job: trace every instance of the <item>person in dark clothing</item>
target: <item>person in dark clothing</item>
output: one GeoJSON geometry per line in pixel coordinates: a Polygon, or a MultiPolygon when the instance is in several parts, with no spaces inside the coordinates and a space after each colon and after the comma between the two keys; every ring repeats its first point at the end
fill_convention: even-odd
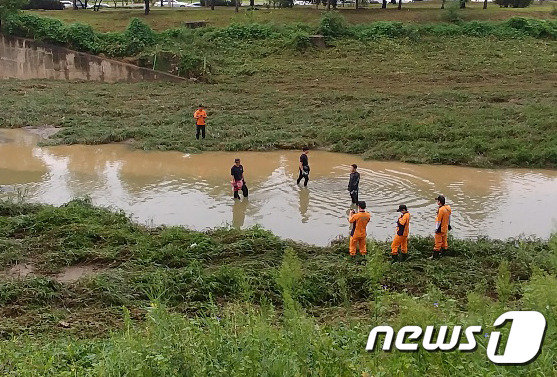
{"type": "Polygon", "coordinates": [[[307,184],[309,180],[309,175],[310,169],[309,165],[308,156],[309,148],[305,147],[302,150],[303,152],[300,157],[299,172],[299,176],[297,180],[297,184],[299,184],[302,179],[304,179],[304,186],[307,186],[307,184]]]}
{"type": "Polygon", "coordinates": [[[235,158],[235,164],[232,166],[231,171],[232,180],[231,183],[233,187],[234,195],[234,199],[240,199],[239,192],[241,190],[244,197],[248,197],[248,190],[247,186],[245,182],[243,173],[244,173],[243,167],[240,163],[240,158],[235,158]]]}
{"type": "Polygon", "coordinates": [[[351,198],[353,204],[356,204],[358,201],[358,195],[360,176],[359,172],[357,172],[357,165],[352,163],[351,167],[351,171],[350,178],[348,186],[348,190],[350,194],[351,198]]]}

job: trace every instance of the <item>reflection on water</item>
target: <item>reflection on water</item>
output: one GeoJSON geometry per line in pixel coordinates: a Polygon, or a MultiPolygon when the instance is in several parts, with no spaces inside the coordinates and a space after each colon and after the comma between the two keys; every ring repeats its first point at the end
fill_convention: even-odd
{"type": "Polygon", "coordinates": [[[322,245],[339,235],[347,235],[346,213],[351,203],[347,187],[350,164],[357,163],[361,174],[360,199],[367,202],[372,218],[368,229],[372,236],[381,239],[392,238],[399,204],[407,204],[413,216],[411,234],[432,234],[436,207],[433,198],[440,193],[446,195],[453,210],[453,234],[458,237],[485,235],[495,238],[515,237],[521,234],[546,237],[557,228],[557,171],[547,170],[515,169],[494,170],[446,166],[414,165],[395,162],[364,161],[355,156],[310,150],[311,175],[308,189],[296,186],[299,151],[255,152],[219,152],[188,155],[177,152],[147,152],[131,149],[124,145],[36,147],[37,137],[23,130],[0,130],[0,186],[2,193],[18,188],[26,191],[30,201],[61,204],[75,197],[89,195],[95,204],[123,209],[139,223],[181,225],[200,230],[220,226],[248,227],[258,224],[280,236],[322,245]],[[241,157],[250,191],[249,200],[233,201],[230,180],[230,169],[236,156],[241,157]]]}

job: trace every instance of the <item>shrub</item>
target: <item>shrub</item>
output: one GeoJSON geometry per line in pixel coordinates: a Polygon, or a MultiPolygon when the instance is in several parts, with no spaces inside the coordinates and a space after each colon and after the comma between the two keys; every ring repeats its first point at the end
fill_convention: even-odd
{"type": "Polygon", "coordinates": [[[189,52],[181,53],[178,68],[178,74],[181,76],[193,78],[203,78],[208,76],[209,72],[209,67],[205,59],[198,56],[189,52]]]}
{"type": "Polygon", "coordinates": [[[338,37],[347,36],[350,34],[350,31],[345,20],[339,13],[333,12],[326,12],[320,21],[319,32],[325,36],[334,38],[338,37]]]}
{"type": "Polygon", "coordinates": [[[308,34],[301,32],[294,32],[288,43],[290,47],[294,48],[295,50],[302,51],[310,47],[311,47],[311,42],[308,34]]]}
{"type": "Polygon", "coordinates": [[[44,18],[26,14],[19,15],[15,14],[10,14],[6,19],[6,31],[8,34],[59,44],[66,44],[66,34],[65,25],[59,20],[48,18],[44,18]]]}
{"type": "Polygon", "coordinates": [[[275,34],[271,26],[267,25],[258,24],[252,23],[254,24],[231,24],[230,26],[218,30],[214,32],[213,38],[224,38],[238,40],[242,40],[263,39],[271,37],[275,34]]]}
{"type": "Polygon", "coordinates": [[[90,52],[93,53],[97,53],[101,51],[100,41],[98,37],[90,25],[86,25],[77,23],[68,26],[66,31],[67,41],[69,47],[77,50],[90,52]]]}
{"type": "Polygon", "coordinates": [[[454,0],[450,1],[448,6],[446,9],[445,16],[446,20],[452,23],[458,23],[462,22],[462,18],[460,16],[460,1],[459,1],[454,0]]]}
{"type": "Polygon", "coordinates": [[[127,41],[127,53],[130,55],[135,55],[144,50],[145,47],[152,45],[156,42],[156,35],[152,30],[146,23],[141,20],[137,18],[133,18],[130,22],[128,27],[124,33],[124,36],[127,41]]]}
{"type": "Polygon", "coordinates": [[[557,38],[557,22],[548,20],[538,20],[528,19],[520,17],[515,17],[508,20],[504,25],[510,28],[521,32],[527,35],[538,38],[543,37],[557,38]]]}
{"type": "Polygon", "coordinates": [[[401,22],[379,21],[362,27],[358,27],[354,28],[354,33],[358,39],[370,39],[384,37],[399,37],[407,35],[410,29],[407,30],[401,22]]]}

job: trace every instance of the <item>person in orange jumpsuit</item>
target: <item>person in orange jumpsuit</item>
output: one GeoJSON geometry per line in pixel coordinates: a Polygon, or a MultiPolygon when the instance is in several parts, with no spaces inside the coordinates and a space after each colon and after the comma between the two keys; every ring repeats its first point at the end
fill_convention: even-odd
{"type": "Polygon", "coordinates": [[[398,260],[398,252],[399,246],[402,252],[401,259],[402,261],[406,260],[408,255],[408,238],[410,222],[410,215],[406,205],[400,205],[397,211],[401,213],[401,214],[397,221],[396,226],[396,232],[395,236],[391,245],[391,251],[392,261],[395,262],[398,260]]]}
{"type": "Polygon", "coordinates": [[[367,252],[366,243],[366,227],[370,220],[370,214],[365,211],[366,205],[365,201],[360,201],[357,203],[358,209],[357,213],[353,210],[350,211],[349,221],[352,225],[351,234],[350,232],[349,251],[351,256],[355,256],[357,247],[359,245],[360,254],[365,256],[367,252]]]}
{"type": "Polygon", "coordinates": [[[432,255],[430,259],[438,258],[442,256],[447,252],[448,246],[448,232],[451,228],[450,223],[450,218],[452,210],[450,206],[446,204],[446,200],[443,195],[439,195],[436,199],[438,207],[436,219],[435,230],[435,234],[434,236],[435,242],[432,255]]]}
{"type": "Polygon", "coordinates": [[[195,111],[193,116],[196,120],[196,139],[199,139],[201,133],[203,140],[205,137],[205,131],[207,114],[202,105],[199,105],[198,109],[195,111]]]}

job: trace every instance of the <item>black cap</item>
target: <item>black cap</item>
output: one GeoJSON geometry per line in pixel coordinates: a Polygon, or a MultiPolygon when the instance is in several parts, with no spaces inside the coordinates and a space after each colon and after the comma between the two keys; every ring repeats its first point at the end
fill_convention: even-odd
{"type": "Polygon", "coordinates": [[[235,162],[240,162],[240,158],[235,158],[235,162]]]}
{"type": "Polygon", "coordinates": [[[359,208],[364,209],[366,208],[366,202],[364,201],[358,201],[357,204],[359,208]]]}
{"type": "Polygon", "coordinates": [[[407,211],[407,206],[405,205],[399,205],[399,207],[397,211],[398,212],[400,212],[404,210],[407,211]]]}
{"type": "Polygon", "coordinates": [[[438,201],[442,204],[444,205],[446,200],[445,201],[445,197],[443,195],[439,195],[436,199],[438,201]]]}

